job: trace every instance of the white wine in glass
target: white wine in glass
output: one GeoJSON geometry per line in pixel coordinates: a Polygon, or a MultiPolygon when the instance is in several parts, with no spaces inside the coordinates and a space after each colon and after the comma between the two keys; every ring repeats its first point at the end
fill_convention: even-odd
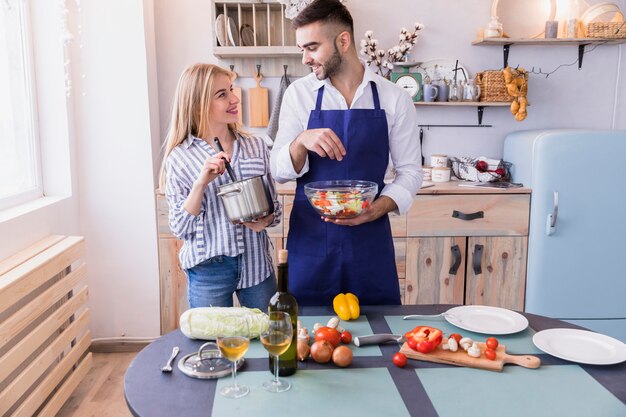
{"type": "Polygon", "coordinates": [[[269,323],[267,329],[262,331],[260,337],[262,343],[264,347],[274,358],[274,379],[263,383],[263,387],[270,392],[282,392],[291,389],[291,383],[278,379],[278,374],[279,356],[287,351],[292,342],[293,330],[290,314],[280,311],[269,311],[269,323]]]}
{"type": "Polygon", "coordinates": [[[218,346],[222,355],[232,363],[232,385],[224,386],[219,392],[224,396],[230,398],[237,398],[245,396],[249,393],[249,388],[246,386],[238,385],[236,379],[237,361],[243,357],[248,349],[250,342],[250,334],[247,322],[242,322],[240,331],[237,335],[221,336],[217,338],[218,346]]]}

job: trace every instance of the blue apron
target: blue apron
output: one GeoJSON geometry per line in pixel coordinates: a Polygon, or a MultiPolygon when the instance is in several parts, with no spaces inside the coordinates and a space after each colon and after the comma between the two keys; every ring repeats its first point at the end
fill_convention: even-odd
{"type": "Polygon", "coordinates": [[[389,145],[387,122],[384,110],[380,108],[379,96],[374,82],[370,82],[375,109],[321,110],[324,86],[318,90],[316,106],[309,116],[308,129],[331,128],[341,140],[346,150],[346,155],[341,162],[320,156],[312,152],[308,153],[309,171],[298,179],[293,209],[291,213],[287,246],[289,253],[289,290],[296,298],[300,305],[331,305],[335,295],[342,292],[351,292],[359,297],[361,304],[367,305],[388,304],[395,305],[400,304],[400,295],[390,223],[387,214],[374,221],[357,226],[341,226],[324,222],[310,205],[304,193],[304,184],[315,181],[344,179],[373,181],[377,183],[380,192],[384,185],[383,180],[388,163],[389,145]]]}

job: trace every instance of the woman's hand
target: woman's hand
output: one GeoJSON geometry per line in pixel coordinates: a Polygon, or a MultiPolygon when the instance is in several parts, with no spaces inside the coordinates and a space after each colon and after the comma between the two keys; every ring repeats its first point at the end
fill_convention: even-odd
{"type": "Polygon", "coordinates": [[[207,158],[204,163],[197,180],[203,188],[220,175],[224,173],[225,169],[225,164],[224,157],[229,163],[231,159],[229,155],[224,152],[220,152],[213,156],[207,158]]]}
{"type": "Polygon", "coordinates": [[[274,219],[274,214],[270,214],[270,215],[258,219],[251,222],[244,222],[243,225],[256,232],[261,232],[271,224],[273,223],[274,219]]]}

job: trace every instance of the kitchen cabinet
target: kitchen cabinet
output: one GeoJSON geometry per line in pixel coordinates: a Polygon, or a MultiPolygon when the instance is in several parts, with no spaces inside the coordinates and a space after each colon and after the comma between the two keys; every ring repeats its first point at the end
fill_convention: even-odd
{"type": "MultiPolygon", "coordinates": [[[[530,188],[521,188],[509,190],[475,189],[458,186],[458,182],[449,182],[420,190],[412,207],[406,215],[390,214],[402,304],[482,304],[524,310],[524,298],[530,200],[530,188]],[[464,215],[482,212],[482,216],[471,220],[463,220],[464,215]]],[[[163,334],[178,328],[178,318],[187,307],[187,283],[185,274],[178,265],[178,252],[182,243],[171,235],[167,222],[167,203],[163,195],[157,194],[158,209],[161,304],[161,329],[163,334]]],[[[268,235],[273,246],[272,255],[276,261],[278,251],[286,246],[295,189],[294,183],[276,185],[283,208],[283,217],[280,224],[268,229],[268,235]]]]}
{"type": "Polygon", "coordinates": [[[261,71],[264,76],[282,76],[285,71],[283,65],[290,67],[289,75],[302,76],[309,74],[311,70],[301,64],[302,51],[296,46],[295,32],[291,26],[291,21],[285,17],[285,5],[277,2],[264,2],[256,0],[243,0],[239,1],[227,0],[211,0],[210,4],[211,12],[211,23],[214,28],[212,39],[213,55],[227,62],[220,63],[225,67],[232,64],[236,72],[241,76],[254,76],[256,72],[256,65],[261,65],[261,71]]]}
{"type": "Polygon", "coordinates": [[[404,304],[432,304],[441,303],[490,305],[519,310],[524,310],[525,273],[530,199],[529,190],[525,189],[520,194],[482,193],[448,194],[442,189],[440,193],[429,195],[418,195],[407,216],[406,283],[404,304]]]}

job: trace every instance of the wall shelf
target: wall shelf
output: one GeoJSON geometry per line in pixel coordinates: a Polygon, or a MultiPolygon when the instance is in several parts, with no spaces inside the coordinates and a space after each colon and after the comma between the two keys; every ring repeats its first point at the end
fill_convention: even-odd
{"type": "Polygon", "coordinates": [[[298,58],[302,58],[302,52],[297,46],[246,46],[226,47],[216,46],[213,50],[215,56],[219,58],[244,58],[267,57],[270,55],[277,58],[279,57],[298,58]]]}
{"type": "Polygon", "coordinates": [[[511,103],[509,102],[466,102],[460,101],[462,102],[415,102],[414,105],[419,106],[435,106],[462,107],[477,107],[478,125],[481,126],[482,124],[482,118],[485,107],[510,107],[511,103]]]}
{"type": "Polygon", "coordinates": [[[550,45],[561,45],[578,46],[578,69],[582,67],[583,58],[585,46],[590,45],[615,44],[626,43],[626,38],[619,39],[611,38],[559,38],[555,39],[535,38],[486,38],[473,41],[471,45],[480,46],[503,46],[503,67],[508,67],[508,57],[510,46],[515,45],[527,46],[550,45]]]}

